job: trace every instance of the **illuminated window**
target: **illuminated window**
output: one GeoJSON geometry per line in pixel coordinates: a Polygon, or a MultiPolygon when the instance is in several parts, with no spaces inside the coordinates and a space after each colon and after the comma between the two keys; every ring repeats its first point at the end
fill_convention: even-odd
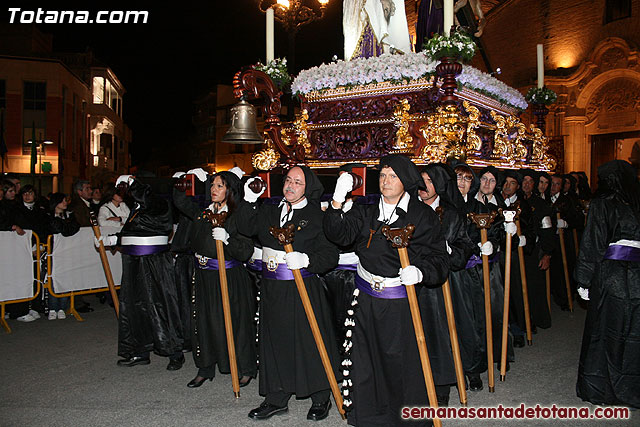
{"type": "Polygon", "coordinates": [[[93,77],[93,104],[100,104],[104,103],[105,85],[105,79],[102,77],[93,77]]]}

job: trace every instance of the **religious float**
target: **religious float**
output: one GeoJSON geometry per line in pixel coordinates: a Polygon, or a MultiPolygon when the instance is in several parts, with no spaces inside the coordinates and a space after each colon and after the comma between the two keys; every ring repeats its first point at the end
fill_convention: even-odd
{"type": "MultiPolygon", "coordinates": [[[[537,123],[526,126],[518,116],[529,106],[523,95],[492,76],[461,62],[469,61],[475,53],[476,44],[464,31],[451,31],[428,40],[421,53],[389,54],[357,58],[347,61],[339,60],[301,71],[291,85],[291,92],[300,99],[300,110],[293,121],[284,123],[280,119],[282,93],[278,85],[282,71],[275,66],[246,68],[235,74],[233,82],[234,95],[242,101],[233,111],[231,127],[226,137],[228,143],[236,136],[242,136],[250,102],[260,104],[264,110],[264,147],[253,156],[252,163],[257,170],[266,171],[292,164],[305,164],[317,170],[335,168],[346,162],[358,162],[367,165],[376,164],[385,154],[402,153],[418,165],[446,161],[452,158],[460,159],[475,167],[491,165],[501,168],[528,168],[547,171],[555,169],[556,161],[549,153],[548,141],[544,135],[544,114],[536,114],[537,123]]],[[[543,111],[534,107],[534,113],[543,111]]]]}

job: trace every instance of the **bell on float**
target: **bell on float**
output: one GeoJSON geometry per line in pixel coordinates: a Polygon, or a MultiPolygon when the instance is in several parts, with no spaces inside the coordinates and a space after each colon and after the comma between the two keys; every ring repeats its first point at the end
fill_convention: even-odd
{"type": "Polygon", "coordinates": [[[231,108],[231,123],[228,130],[222,139],[222,142],[237,144],[252,144],[263,143],[264,139],[257,128],[256,119],[256,112],[255,107],[244,99],[240,99],[242,100],[231,108]]]}

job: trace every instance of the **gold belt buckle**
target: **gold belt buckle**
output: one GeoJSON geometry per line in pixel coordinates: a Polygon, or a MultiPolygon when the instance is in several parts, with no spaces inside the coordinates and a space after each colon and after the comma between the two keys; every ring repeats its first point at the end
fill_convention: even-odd
{"type": "Polygon", "coordinates": [[[269,256],[267,259],[266,266],[267,270],[273,272],[274,272],[277,270],[278,266],[278,262],[275,256],[269,256]]]}

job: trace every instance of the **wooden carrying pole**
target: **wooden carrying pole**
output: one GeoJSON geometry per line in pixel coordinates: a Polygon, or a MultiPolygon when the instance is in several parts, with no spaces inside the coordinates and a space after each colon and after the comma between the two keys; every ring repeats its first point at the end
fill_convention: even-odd
{"type": "MultiPolygon", "coordinates": [[[[453,308],[450,284],[448,280],[446,280],[442,287],[443,294],[452,351],[453,355],[460,401],[463,406],[467,406],[467,402],[468,402],[463,368],[461,358],[457,330],[453,308]]],[[[443,210],[441,206],[437,206],[436,211],[442,223],[443,218],[443,210]]]]}
{"type": "Polygon", "coordinates": [[[103,242],[101,239],[101,233],[95,212],[90,212],[90,221],[95,238],[99,241],[99,245],[98,249],[102,265],[110,293],[114,306],[116,316],[119,317],[119,301],[110,267],[103,242]]]}
{"type": "MultiPolygon", "coordinates": [[[[500,381],[505,381],[506,375],[507,353],[508,332],[509,324],[510,283],[511,267],[512,234],[506,232],[505,274],[504,294],[503,303],[503,314],[502,331],[501,348],[500,381]]],[[[502,210],[506,223],[512,223],[516,212],[512,210],[502,210]]],[[[493,365],[489,365],[491,370],[493,365]]]]}
{"type": "MultiPolygon", "coordinates": [[[[336,380],[322,336],[301,274],[297,268],[292,270],[297,288],[321,359],[333,395],[339,412],[344,420],[345,415],[342,396],[336,380]]],[[[284,248],[285,252],[290,253],[294,251],[292,245],[295,228],[295,224],[291,224],[284,228],[270,227],[270,232],[279,242],[284,248]]]]}
{"type": "MultiPolygon", "coordinates": [[[[232,381],[232,386],[235,397],[239,399],[240,395],[239,375],[238,373],[232,322],[225,262],[224,249],[224,243],[219,240],[215,240],[216,246],[220,284],[226,337],[229,359],[232,381]]],[[[205,212],[211,222],[213,228],[219,227],[223,227],[228,212],[215,214],[208,210],[205,212]]]]}
{"type": "MultiPolygon", "coordinates": [[[[558,231],[563,264],[564,273],[567,295],[568,301],[568,305],[571,312],[573,312],[573,306],[568,268],[565,239],[564,238],[564,228],[558,228],[558,231]]],[[[557,219],[562,219],[560,214],[558,211],[557,215],[557,219]]]]}
{"type": "MultiPolygon", "coordinates": [[[[528,297],[528,286],[523,248],[518,244],[518,248],[517,248],[519,260],[523,299],[525,320],[526,329],[527,337],[527,341],[528,345],[532,345],[532,330],[530,313],[530,309],[528,297]]],[[[521,230],[521,225],[519,219],[516,219],[517,233],[518,237],[522,235],[521,230]]]]}
{"type": "MultiPolygon", "coordinates": [[[[437,398],[424,332],[415,289],[415,285],[404,285],[407,293],[413,324],[419,351],[419,354],[426,386],[430,406],[433,408],[438,408],[437,398]]],[[[381,232],[386,238],[392,242],[393,247],[397,248],[402,268],[407,268],[410,264],[407,250],[408,240],[416,227],[410,224],[403,228],[393,229],[386,225],[381,228],[381,232]]],[[[440,419],[434,417],[433,421],[434,427],[439,427],[442,425],[440,419]]]]}
{"type": "MultiPolygon", "coordinates": [[[[488,367],[488,374],[489,392],[495,392],[494,364],[493,345],[492,318],[491,303],[490,276],[489,261],[487,255],[482,255],[484,292],[485,310],[485,318],[486,340],[488,367]]],[[[489,214],[484,214],[468,213],[470,218],[480,230],[481,234],[481,242],[483,245],[488,241],[487,230],[490,226],[497,215],[497,210],[489,214]]]]}

